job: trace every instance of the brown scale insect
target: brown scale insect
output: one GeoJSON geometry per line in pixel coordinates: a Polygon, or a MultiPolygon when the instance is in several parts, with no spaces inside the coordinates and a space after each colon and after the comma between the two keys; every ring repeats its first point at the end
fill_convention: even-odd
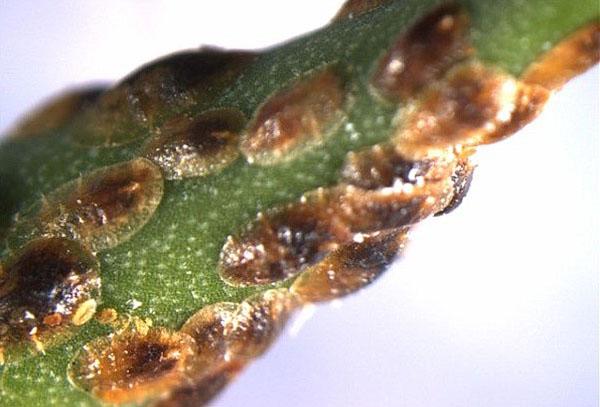
{"type": "Polygon", "coordinates": [[[313,146],[321,142],[326,135],[333,132],[344,116],[344,110],[347,97],[343,81],[333,67],[326,67],[301,79],[297,82],[271,96],[258,110],[242,138],[240,147],[248,162],[266,165],[275,163],[293,158],[292,152],[302,147],[313,146]]]}
{"type": "Polygon", "coordinates": [[[122,332],[98,339],[86,345],[70,364],[68,372],[69,378],[75,386],[90,392],[104,402],[111,403],[137,403],[169,393],[187,382],[189,371],[193,368],[196,351],[195,341],[187,334],[171,332],[164,328],[152,328],[141,331],[130,327],[122,332]]]}
{"type": "Polygon", "coordinates": [[[382,187],[390,187],[399,182],[416,186],[422,185],[427,181],[439,181],[448,176],[450,170],[449,166],[454,166],[455,155],[451,151],[436,157],[431,157],[420,160],[412,160],[405,157],[393,143],[382,143],[361,151],[349,153],[341,172],[341,180],[362,189],[375,190],[382,187]]]}
{"type": "Polygon", "coordinates": [[[258,218],[248,231],[238,236],[229,237],[221,252],[219,267],[220,276],[228,283],[237,286],[265,284],[285,279],[297,273],[303,265],[313,262],[321,252],[328,251],[335,237],[329,229],[330,223],[327,219],[327,212],[320,211],[327,208],[326,202],[320,200],[311,205],[307,205],[303,203],[293,204],[273,213],[258,218]]]}
{"type": "Polygon", "coordinates": [[[452,211],[461,203],[469,188],[474,170],[474,166],[470,162],[469,157],[474,153],[474,149],[465,148],[445,149],[423,159],[408,159],[403,155],[401,146],[390,143],[382,143],[356,153],[350,153],[343,167],[341,179],[346,182],[361,188],[375,190],[382,187],[389,187],[397,185],[411,189],[434,183],[449,182],[453,190],[449,199],[443,199],[445,206],[436,215],[446,214],[452,211]]]}
{"type": "Polygon", "coordinates": [[[32,216],[26,216],[16,224],[14,232],[20,238],[39,235],[64,237],[76,240],[91,248],[94,252],[112,247],[127,239],[143,226],[150,219],[161,200],[163,192],[163,180],[161,171],[151,162],[141,157],[131,161],[99,169],[60,187],[44,198],[38,212],[32,216]]]}
{"type": "Polygon", "coordinates": [[[470,63],[456,67],[450,71],[445,78],[429,87],[413,105],[400,112],[403,125],[399,129],[393,141],[403,154],[411,158],[421,158],[439,154],[439,151],[456,146],[474,146],[496,142],[508,136],[536,117],[548,98],[548,91],[538,86],[525,84],[511,77],[477,63],[470,63]]]}
{"type": "Polygon", "coordinates": [[[157,136],[150,140],[144,149],[145,156],[161,167],[166,179],[179,179],[191,177],[204,176],[222,169],[236,159],[239,155],[238,144],[239,134],[243,128],[246,120],[243,114],[237,109],[217,109],[202,113],[194,118],[186,114],[169,119],[159,130],[157,136]]]}
{"type": "Polygon", "coordinates": [[[271,344],[282,330],[291,315],[298,305],[296,298],[285,288],[268,290],[250,297],[240,304],[233,316],[230,323],[226,325],[224,332],[228,345],[227,359],[232,360],[240,359],[247,360],[260,356],[271,344]]]}
{"type": "Polygon", "coordinates": [[[74,118],[79,113],[96,101],[99,96],[106,88],[102,86],[98,86],[88,88],[72,89],[58,96],[47,101],[30,114],[11,131],[8,136],[17,138],[37,136],[62,127],[74,118]]]}
{"type": "Polygon", "coordinates": [[[228,351],[228,346],[225,336],[225,331],[233,319],[234,314],[240,305],[235,303],[222,302],[203,307],[185,322],[180,331],[187,334],[195,340],[198,346],[198,355],[199,362],[205,370],[210,368],[214,363],[224,362],[228,351]]]}
{"type": "Polygon", "coordinates": [[[381,58],[371,79],[371,85],[376,94],[385,99],[394,102],[402,101],[415,96],[425,86],[442,77],[446,71],[458,62],[465,59],[473,53],[468,36],[469,28],[469,19],[463,8],[453,3],[442,5],[418,20],[410,29],[400,35],[386,54],[381,58]]]}
{"type": "Polygon", "coordinates": [[[204,371],[209,370],[216,363],[238,360],[246,361],[262,354],[284,326],[287,320],[298,304],[295,298],[285,287],[281,289],[273,289],[251,296],[240,304],[223,302],[206,306],[189,318],[181,328],[181,332],[186,333],[196,340],[198,347],[198,360],[204,371]]]}
{"type": "Polygon", "coordinates": [[[296,295],[302,302],[315,302],[332,300],[354,292],[369,284],[383,273],[402,249],[407,238],[408,228],[377,233],[363,238],[363,242],[355,242],[345,245],[328,255],[320,262],[301,273],[291,286],[290,291],[296,295]]]}
{"type": "Polygon", "coordinates": [[[165,107],[172,112],[177,112],[193,106],[201,101],[210,100],[210,95],[206,89],[223,87],[235,79],[244,67],[254,59],[255,54],[245,51],[227,51],[214,48],[203,48],[197,51],[177,53],[152,62],[131,74],[118,84],[102,94],[95,105],[86,110],[72,129],[73,140],[83,145],[115,146],[125,144],[144,136],[163,119],[165,107]]]}
{"type": "Polygon", "coordinates": [[[58,238],[34,240],[13,256],[0,270],[0,349],[9,350],[14,347],[35,346],[38,351],[43,351],[48,345],[68,335],[74,327],[85,324],[94,313],[100,288],[99,266],[97,260],[90,252],[74,241],[58,238]]]}

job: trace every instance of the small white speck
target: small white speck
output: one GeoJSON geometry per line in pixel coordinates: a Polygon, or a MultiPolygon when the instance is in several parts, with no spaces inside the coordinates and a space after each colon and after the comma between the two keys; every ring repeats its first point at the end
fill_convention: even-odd
{"type": "Polygon", "coordinates": [[[357,243],[361,243],[364,242],[364,235],[361,233],[356,233],[353,237],[353,241],[357,243]]]}
{"type": "Polygon", "coordinates": [[[393,74],[395,74],[399,73],[403,71],[405,66],[402,60],[398,59],[394,59],[389,63],[388,67],[388,71],[393,74]]]}
{"type": "Polygon", "coordinates": [[[142,306],[142,302],[141,302],[136,299],[131,299],[126,302],[126,303],[128,307],[132,310],[135,310],[141,307],[142,306]]]}

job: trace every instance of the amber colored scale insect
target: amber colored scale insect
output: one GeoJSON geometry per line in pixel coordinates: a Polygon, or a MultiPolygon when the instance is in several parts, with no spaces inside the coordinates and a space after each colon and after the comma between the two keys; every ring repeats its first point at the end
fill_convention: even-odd
{"type": "MultiPolygon", "coordinates": [[[[72,340],[93,320],[96,330],[67,363],[64,373],[72,387],[105,403],[149,403],[162,406],[198,405],[208,401],[254,359],[264,353],[294,312],[306,304],[332,300],[354,292],[376,280],[403,250],[411,227],[428,217],[446,214],[462,203],[475,171],[471,159],[478,147],[507,138],[535,118],[553,92],[571,78],[599,61],[600,29],[596,21],[582,27],[539,58],[518,78],[479,59],[470,35],[470,14],[461,5],[450,1],[427,10],[396,35],[370,68],[365,84],[352,83],[350,69],[337,60],[318,65],[279,87],[249,112],[223,99],[211,106],[214,95],[236,87],[238,79],[263,60],[260,53],[208,49],[169,56],[141,68],[112,88],[76,91],[63,96],[20,125],[11,136],[17,142],[63,127],[67,142],[84,152],[127,147],[132,152],[123,159],[62,183],[19,212],[0,234],[6,241],[6,254],[0,265],[0,358],[7,372],[20,363],[72,340]],[[395,111],[387,138],[351,148],[339,158],[337,178],[294,197],[256,204],[243,223],[231,229],[225,216],[211,220],[230,231],[221,242],[197,255],[203,258],[212,256],[211,279],[226,283],[224,290],[246,290],[242,301],[207,301],[177,327],[157,321],[156,314],[144,316],[102,303],[113,288],[104,285],[102,267],[109,263],[108,253],[139,237],[165,209],[168,194],[183,184],[203,188],[202,180],[234,170],[243,176],[248,167],[275,172],[328,145],[357,103],[356,86],[367,87],[372,103],[395,111]]],[[[334,23],[340,24],[378,10],[386,1],[350,1],[337,14],[334,23]]],[[[207,187],[204,193],[220,200],[217,189],[207,187]]],[[[204,239],[200,221],[198,236],[189,236],[188,242],[204,239]]]]}

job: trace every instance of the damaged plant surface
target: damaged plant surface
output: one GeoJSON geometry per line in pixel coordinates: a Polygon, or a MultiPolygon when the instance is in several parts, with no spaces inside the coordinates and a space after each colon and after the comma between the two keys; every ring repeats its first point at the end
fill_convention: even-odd
{"type": "Polygon", "coordinates": [[[294,311],[308,303],[330,300],[354,292],[377,278],[404,247],[410,227],[426,217],[447,213],[460,204],[474,173],[470,158],[478,146],[502,140],[535,118],[554,90],[598,61],[598,6],[590,0],[574,5],[557,0],[549,2],[427,1],[349,1],[327,28],[260,53],[207,49],[168,56],[141,68],[110,89],[85,89],[68,94],[20,125],[0,149],[0,250],[0,356],[2,360],[2,404],[33,405],[48,391],[47,404],[135,403],[157,405],[195,405],[208,401],[252,360],[265,352],[294,311]]]}

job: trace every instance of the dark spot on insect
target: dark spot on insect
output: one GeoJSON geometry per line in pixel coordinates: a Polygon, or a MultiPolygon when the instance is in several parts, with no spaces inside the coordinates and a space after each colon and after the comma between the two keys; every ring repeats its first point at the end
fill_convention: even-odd
{"type": "Polygon", "coordinates": [[[33,240],[10,259],[0,271],[0,325],[6,328],[0,336],[0,348],[8,349],[15,346],[32,345],[41,351],[54,342],[68,335],[74,327],[83,324],[77,312],[85,304],[94,304],[99,296],[100,284],[97,260],[92,254],[77,243],[69,240],[57,238],[33,240]]]}
{"type": "Polygon", "coordinates": [[[22,138],[42,135],[66,125],[76,115],[93,103],[105,89],[102,85],[93,87],[69,90],[58,96],[51,99],[23,118],[9,134],[9,137],[22,138]]]}
{"type": "Polygon", "coordinates": [[[161,128],[158,136],[151,140],[145,148],[145,156],[153,161],[161,167],[166,179],[177,179],[207,175],[223,168],[237,158],[239,154],[238,145],[239,134],[245,124],[245,119],[242,113],[236,109],[220,109],[205,112],[195,117],[185,115],[177,116],[164,124],[161,128]]]}
{"type": "Polygon", "coordinates": [[[77,386],[107,403],[137,403],[167,394],[186,383],[188,372],[193,364],[196,349],[194,340],[186,334],[171,332],[163,328],[153,328],[142,332],[129,328],[122,332],[98,339],[86,345],[71,363],[68,372],[70,380],[77,386]]]}
{"type": "Polygon", "coordinates": [[[290,289],[302,302],[313,302],[326,301],[341,297],[356,291],[369,284],[382,274],[389,266],[404,244],[408,233],[408,228],[387,231],[366,236],[359,242],[354,242],[343,246],[326,257],[320,262],[304,271],[296,280],[290,289]]]}
{"type": "Polygon", "coordinates": [[[300,80],[288,87],[274,94],[260,107],[243,137],[240,148],[250,163],[269,164],[293,158],[291,151],[320,143],[328,133],[332,133],[339,124],[344,116],[344,106],[346,99],[346,91],[340,77],[332,67],[327,67],[300,80]]]}
{"type": "Polygon", "coordinates": [[[585,71],[600,61],[600,23],[595,21],[579,29],[545,53],[526,70],[521,79],[527,83],[539,85],[551,90],[559,89],[569,80],[585,71]]]}
{"type": "Polygon", "coordinates": [[[252,296],[240,304],[233,316],[231,323],[226,325],[225,334],[228,345],[228,359],[250,359],[260,356],[271,344],[275,340],[298,305],[296,299],[286,287],[279,289],[272,289],[252,296]]]}
{"type": "Polygon", "coordinates": [[[454,187],[454,192],[452,198],[446,207],[441,211],[434,215],[437,216],[448,214],[458,208],[468,193],[472,180],[475,167],[467,159],[458,163],[452,176],[452,180],[454,187]]]}
{"type": "Polygon", "coordinates": [[[219,271],[221,278],[229,284],[236,286],[261,285],[284,280],[299,273],[304,267],[314,264],[341,245],[351,242],[356,234],[373,232],[410,225],[444,208],[451,198],[453,188],[449,173],[447,178],[420,186],[409,184],[395,185],[375,190],[367,190],[346,184],[309,193],[299,201],[260,216],[247,230],[239,235],[229,237],[221,252],[219,271]]]}
{"type": "Polygon", "coordinates": [[[389,2],[389,0],[347,0],[342,6],[338,12],[333,19],[332,22],[340,21],[348,19],[352,19],[372,11],[389,2]]]}
{"type": "Polygon", "coordinates": [[[473,53],[468,39],[469,19],[463,9],[454,3],[449,3],[438,7],[420,19],[407,31],[400,36],[379,62],[371,80],[372,85],[376,93],[386,99],[396,102],[414,97],[426,85],[442,77],[447,70],[458,62],[465,59],[473,53]]]}
{"type": "Polygon", "coordinates": [[[522,83],[510,76],[476,63],[471,63],[453,69],[446,78],[427,89],[413,107],[403,110],[403,125],[394,141],[403,154],[413,159],[426,157],[457,145],[474,146],[496,142],[510,135],[536,117],[548,96],[548,92],[538,86],[530,86],[522,83]]]}
{"type": "Polygon", "coordinates": [[[391,187],[396,183],[407,183],[415,185],[423,184],[427,178],[431,178],[431,173],[436,170],[436,159],[427,159],[414,161],[403,157],[390,142],[376,145],[368,149],[355,153],[349,153],[341,173],[342,181],[364,189],[374,190],[384,187],[391,187]]]}
{"type": "Polygon", "coordinates": [[[203,48],[198,51],[173,54],[152,62],[135,71],[114,87],[104,93],[93,107],[87,110],[72,131],[74,140],[84,145],[95,145],[114,146],[128,143],[146,135],[160,122],[166,120],[174,112],[180,112],[212,98],[234,80],[245,67],[253,61],[256,55],[246,51],[227,51],[214,48],[203,48]]]}
{"type": "Polygon", "coordinates": [[[144,342],[140,344],[130,352],[133,356],[131,366],[126,372],[129,377],[137,377],[141,378],[146,377],[153,377],[156,375],[160,375],[171,370],[178,360],[174,358],[166,356],[169,349],[165,344],[144,342]]]}
{"type": "Polygon", "coordinates": [[[204,405],[213,399],[241,370],[244,366],[243,362],[239,360],[234,360],[227,362],[222,362],[218,364],[209,371],[191,379],[191,383],[176,389],[167,397],[157,402],[155,407],[196,407],[204,405]]]}
{"type": "Polygon", "coordinates": [[[150,219],[161,200],[163,192],[163,180],[160,168],[142,157],[128,162],[107,167],[94,171],[62,186],[48,195],[43,201],[39,212],[30,219],[24,219],[16,224],[17,233],[26,237],[32,235],[59,236],[76,240],[91,248],[93,252],[113,247],[127,239],[135,233],[150,219]]]}

